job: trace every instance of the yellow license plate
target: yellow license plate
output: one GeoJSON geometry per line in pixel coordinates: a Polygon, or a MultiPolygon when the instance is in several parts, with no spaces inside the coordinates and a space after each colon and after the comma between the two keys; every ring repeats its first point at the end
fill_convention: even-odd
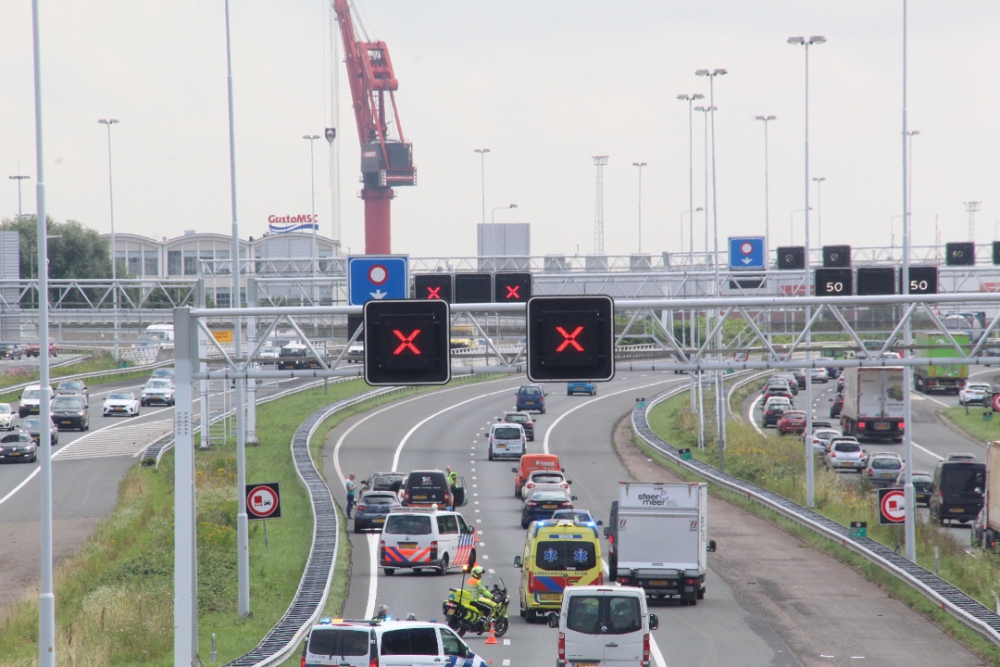
{"type": "Polygon", "coordinates": [[[542,505],[543,509],[556,509],[557,507],[557,505],[542,505]]]}
{"type": "Polygon", "coordinates": [[[952,508],[949,510],[953,513],[962,513],[964,512],[964,508],[952,508]]]}
{"type": "Polygon", "coordinates": [[[559,594],[553,594],[550,593],[546,594],[537,594],[536,596],[538,600],[543,602],[548,601],[560,601],[563,595],[559,594]]]}
{"type": "Polygon", "coordinates": [[[874,427],[876,431],[877,430],[889,430],[890,428],[890,424],[888,423],[876,423],[874,427]]]}
{"type": "Polygon", "coordinates": [[[413,498],[415,500],[425,500],[427,499],[427,495],[414,495],[413,498]]]}
{"type": "Polygon", "coordinates": [[[21,456],[21,453],[17,452],[13,452],[12,451],[11,456],[21,456]]]}
{"type": "Polygon", "coordinates": [[[385,518],[375,518],[373,521],[373,523],[383,523],[385,522],[385,518]]]}
{"type": "Polygon", "coordinates": [[[498,449],[505,449],[507,448],[507,444],[499,443],[498,443],[494,446],[498,449]]]}
{"type": "Polygon", "coordinates": [[[665,586],[670,585],[670,582],[665,580],[653,580],[649,582],[649,585],[654,586],[665,586]]]}
{"type": "Polygon", "coordinates": [[[71,424],[72,423],[71,420],[62,420],[61,423],[65,425],[71,424]]]}

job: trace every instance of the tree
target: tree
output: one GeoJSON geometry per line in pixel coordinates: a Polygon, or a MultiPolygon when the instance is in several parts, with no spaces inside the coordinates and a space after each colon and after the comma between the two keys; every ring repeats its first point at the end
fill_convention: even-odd
{"type": "MultiPolygon", "coordinates": [[[[55,222],[50,217],[47,222],[47,235],[56,237],[48,240],[49,277],[53,279],[109,279],[112,275],[109,243],[95,230],[84,227],[81,223],[70,220],[64,223],[55,222]]],[[[26,215],[14,220],[4,220],[0,225],[0,230],[19,232],[20,272],[22,279],[34,279],[38,278],[37,245],[37,224],[35,215],[26,215]]],[[[124,277],[127,272],[124,265],[119,261],[120,277],[124,277]]]]}

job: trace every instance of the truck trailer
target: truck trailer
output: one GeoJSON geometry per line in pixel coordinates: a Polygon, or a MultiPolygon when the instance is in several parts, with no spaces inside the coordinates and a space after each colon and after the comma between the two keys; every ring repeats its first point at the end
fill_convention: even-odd
{"type": "Polygon", "coordinates": [[[619,488],[619,499],[612,503],[609,523],[604,532],[610,544],[608,549],[609,579],[623,585],[643,587],[647,596],[653,598],[679,598],[683,605],[694,605],[705,596],[706,553],[715,551],[715,541],[707,539],[707,483],[637,483],[621,482],[619,488]]]}
{"type": "MultiPolygon", "coordinates": [[[[969,374],[968,365],[947,364],[949,365],[919,366],[913,368],[914,388],[924,394],[935,391],[958,394],[969,374]]],[[[939,358],[960,356],[958,352],[942,333],[918,333],[913,336],[916,347],[915,354],[916,358],[939,358]]],[[[956,343],[968,352],[970,341],[969,333],[951,332],[956,343]]]]}
{"type": "Polygon", "coordinates": [[[902,442],[904,430],[904,392],[908,390],[904,385],[904,372],[902,367],[864,367],[845,369],[844,375],[845,381],[841,417],[842,433],[857,437],[890,439],[894,442],[902,442]]]}

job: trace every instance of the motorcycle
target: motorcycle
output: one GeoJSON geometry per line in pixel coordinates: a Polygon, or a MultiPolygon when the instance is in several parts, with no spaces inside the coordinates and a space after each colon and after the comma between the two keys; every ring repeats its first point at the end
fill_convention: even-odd
{"type": "Polygon", "coordinates": [[[472,596],[471,591],[464,589],[450,589],[450,594],[443,604],[443,612],[447,620],[447,625],[463,637],[466,632],[474,632],[479,635],[493,627],[496,636],[503,636],[509,628],[508,610],[509,598],[506,588],[501,578],[500,585],[494,585],[490,592],[493,597],[492,602],[496,605],[489,614],[484,615],[481,611],[472,604],[472,596]]]}

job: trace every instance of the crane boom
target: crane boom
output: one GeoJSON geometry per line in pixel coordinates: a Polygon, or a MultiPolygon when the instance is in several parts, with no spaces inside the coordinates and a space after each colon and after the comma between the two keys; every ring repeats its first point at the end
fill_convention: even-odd
{"type": "Polygon", "coordinates": [[[391,252],[390,202],[394,197],[393,186],[411,186],[416,184],[416,171],[412,158],[412,144],[405,141],[394,96],[398,86],[386,43],[381,41],[360,41],[356,38],[348,0],[333,0],[333,7],[337,17],[344,45],[345,61],[361,151],[361,169],[363,185],[361,196],[365,203],[365,254],[387,254],[391,252]]]}

